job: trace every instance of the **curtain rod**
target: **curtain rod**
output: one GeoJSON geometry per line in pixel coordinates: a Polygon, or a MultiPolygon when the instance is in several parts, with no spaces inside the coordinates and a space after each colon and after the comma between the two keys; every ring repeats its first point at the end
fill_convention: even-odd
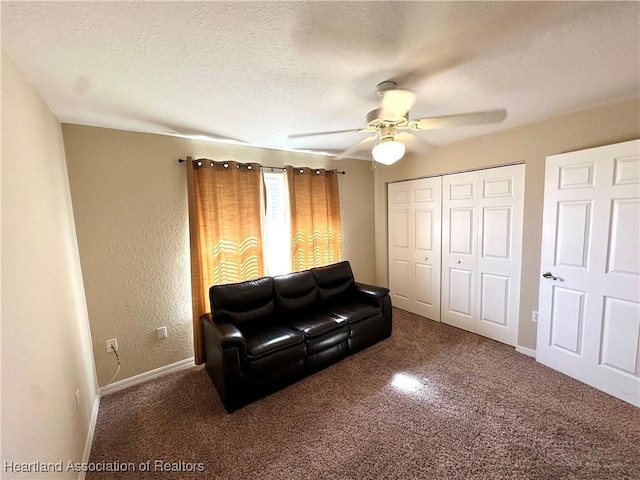
{"type": "MultiPolygon", "coordinates": [[[[284,167],[278,167],[263,165],[261,165],[261,168],[268,168],[272,170],[280,170],[284,171],[287,169],[284,167]]],[[[178,163],[183,164],[181,163],[186,163],[186,159],[184,159],[180,158],[179,160],[178,158],[178,163]]],[[[345,175],[347,171],[336,171],[336,173],[345,175]]],[[[296,167],[299,168],[308,168],[311,170],[318,170],[317,168],[307,167],[296,167]]],[[[224,163],[226,162],[212,161],[217,164],[224,163]]],[[[244,165],[243,163],[239,163],[240,165],[244,165]]],[[[192,160],[196,162],[197,159],[192,160]]]]}

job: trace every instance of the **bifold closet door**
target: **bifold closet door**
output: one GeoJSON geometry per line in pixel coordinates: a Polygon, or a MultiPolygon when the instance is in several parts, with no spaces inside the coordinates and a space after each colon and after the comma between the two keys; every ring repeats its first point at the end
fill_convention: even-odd
{"type": "Polygon", "coordinates": [[[435,177],[389,184],[388,189],[388,203],[389,287],[391,291],[392,302],[394,306],[440,322],[441,219],[441,177],[435,177]]]}
{"type": "Polygon", "coordinates": [[[442,321],[455,326],[513,346],[517,344],[517,334],[519,310],[522,232],[524,189],[524,164],[443,176],[442,277],[442,321]]]}

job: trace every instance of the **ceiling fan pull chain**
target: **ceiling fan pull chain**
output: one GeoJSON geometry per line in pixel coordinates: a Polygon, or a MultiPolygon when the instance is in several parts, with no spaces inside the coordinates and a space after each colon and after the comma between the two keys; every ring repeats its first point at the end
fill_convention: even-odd
{"type": "Polygon", "coordinates": [[[374,171],[376,168],[375,160],[372,157],[372,162],[370,168],[371,171],[374,171]]]}

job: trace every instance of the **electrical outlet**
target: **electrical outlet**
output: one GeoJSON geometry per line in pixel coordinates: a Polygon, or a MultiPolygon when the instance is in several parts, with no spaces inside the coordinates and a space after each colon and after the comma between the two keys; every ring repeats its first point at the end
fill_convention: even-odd
{"type": "Polygon", "coordinates": [[[79,410],[80,410],[80,393],[79,389],[76,389],[75,395],[76,409],[79,410]]]}
{"type": "Polygon", "coordinates": [[[115,339],[110,339],[106,341],[106,345],[107,353],[114,353],[114,351],[112,350],[118,351],[118,348],[117,339],[113,338],[115,339]],[[113,345],[113,350],[112,348],[113,345]]]}
{"type": "Polygon", "coordinates": [[[166,326],[162,326],[162,327],[157,328],[157,333],[158,339],[162,339],[167,338],[168,332],[167,333],[167,328],[166,326]]]}
{"type": "Polygon", "coordinates": [[[538,311],[532,311],[532,321],[535,323],[539,322],[538,321],[538,311]]]}

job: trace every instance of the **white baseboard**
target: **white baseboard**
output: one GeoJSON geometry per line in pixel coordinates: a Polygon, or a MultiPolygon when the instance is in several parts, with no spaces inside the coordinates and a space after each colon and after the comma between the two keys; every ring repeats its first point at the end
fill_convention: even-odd
{"type": "Polygon", "coordinates": [[[535,358],[536,356],[536,350],[521,346],[517,345],[515,348],[515,351],[528,356],[535,358]]]}
{"type": "MultiPolygon", "coordinates": [[[[85,444],[82,459],[83,466],[89,462],[90,455],[94,434],[97,421],[100,403],[100,392],[98,391],[95,398],[92,412],[90,420],[89,427],[85,444]]],[[[81,471],[78,476],[78,480],[84,480],[86,476],[86,471],[81,471]]]]}
{"type": "MultiPolygon", "coordinates": [[[[99,388],[95,399],[91,416],[87,437],[85,443],[82,460],[82,464],[87,464],[89,461],[91,449],[97,421],[101,397],[124,389],[162,376],[174,372],[190,367],[194,365],[194,356],[132,377],[131,377],[103,387],[99,388]]],[[[77,480],[84,480],[86,476],[86,472],[80,472],[77,480]]]]}
{"type": "Polygon", "coordinates": [[[137,384],[143,383],[158,377],[190,367],[195,365],[194,360],[194,356],[186,359],[131,377],[100,388],[99,391],[100,396],[103,396],[111,394],[137,384]]]}

